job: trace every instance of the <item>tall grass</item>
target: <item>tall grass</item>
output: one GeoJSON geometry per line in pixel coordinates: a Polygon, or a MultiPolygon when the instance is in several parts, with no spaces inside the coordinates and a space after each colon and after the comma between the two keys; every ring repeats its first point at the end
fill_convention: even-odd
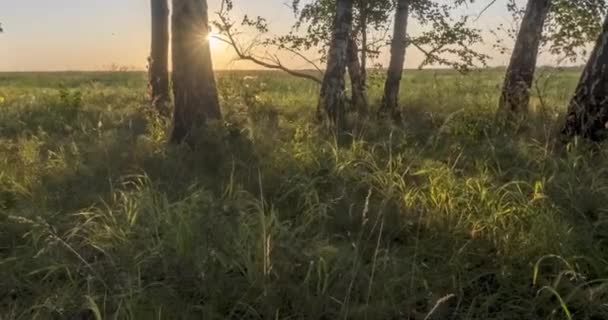
{"type": "MultiPolygon", "coordinates": [[[[466,76],[444,71],[410,72],[404,80],[404,124],[357,119],[350,144],[339,144],[313,123],[315,86],[274,73],[257,73],[254,80],[238,72],[219,75],[225,120],[201,131],[201,143],[193,149],[165,145],[167,122],[146,108],[142,74],[1,75],[0,84],[0,225],[0,319],[591,319],[608,319],[608,170],[608,151],[581,143],[564,146],[557,140],[560,112],[575,81],[575,71],[560,71],[537,92],[536,102],[543,108],[522,125],[514,128],[495,119],[494,109],[501,72],[485,71],[466,76]]],[[[372,100],[378,100],[379,87],[372,84],[372,100]]]]}

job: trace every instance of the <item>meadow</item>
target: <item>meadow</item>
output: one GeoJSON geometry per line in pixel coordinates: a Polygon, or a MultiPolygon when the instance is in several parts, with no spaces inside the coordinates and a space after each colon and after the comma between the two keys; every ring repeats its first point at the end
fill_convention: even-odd
{"type": "MultiPolygon", "coordinates": [[[[134,72],[46,73],[0,73],[0,319],[480,319],[608,319],[608,150],[576,141],[564,145],[559,136],[563,112],[579,77],[580,69],[540,69],[533,94],[530,118],[513,125],[495,116],[503,69],[477,71],[464,75],[448,70],[406,71],[402,86],[403,121],[399,123],[373,119],[351,119],[353,130],[349,141],[339,143],[314,121],[318,85],[274,72],[250,71],[219,72],[217,80],[225,119],[200,131],[201,142],[192,148],[166,144],[169,121],[152,110],[146,102],[146,74],[134,72]]],[[[376,105],[383,89],[380,77],[370,76],[370,98],[376,105]]]]}

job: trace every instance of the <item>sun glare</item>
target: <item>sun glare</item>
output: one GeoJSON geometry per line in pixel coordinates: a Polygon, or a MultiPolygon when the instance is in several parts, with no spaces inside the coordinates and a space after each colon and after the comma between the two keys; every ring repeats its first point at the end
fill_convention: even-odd
{"type": "Polygon", "coordinates": [[[221,40],[219,40],[219,34],[216,33],[212,31],[207,35],[207,39],[206,39],[209,43],[210,47],[212,50],[218,48],[221,43],[221,40]]]}

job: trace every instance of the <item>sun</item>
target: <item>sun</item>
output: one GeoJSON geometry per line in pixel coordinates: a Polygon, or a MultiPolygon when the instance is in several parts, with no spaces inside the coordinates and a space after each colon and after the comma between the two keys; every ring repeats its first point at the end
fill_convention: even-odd
{"type": "Polygon", "coordinates": [[[212,31],[207,35],[206,40],[207,42],[208,40],[211,49],[218,49],[221,44],[220,35],[217,33],[212,31]]]}

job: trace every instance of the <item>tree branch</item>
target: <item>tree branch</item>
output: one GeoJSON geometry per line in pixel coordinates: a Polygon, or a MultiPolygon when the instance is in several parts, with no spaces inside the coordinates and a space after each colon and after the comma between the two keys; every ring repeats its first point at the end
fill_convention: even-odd
{"type": "Polygon", "coordinates": [[[492,0],[491,2],[482,9],[474,21],[475,22],[477,22],[486,11],[490,9],[489,8],[497,2],[497,0],[492,0]]]}
{"type": "MultiPolygon", "coordinates": [[[[255,46],[260,41],[254,40],[244,51],[239,45],[234,35],[233,28],[233,24],[226,15],[226,7],[223,0],[220,11],[216,12],[221,24],[219,26],[222,34],[226,38],[217,36],[213,37],[230,46],[235,52],[239,60],[249,61],[268,69],[280,70],[290,75],[301,78],[310,80],[319,84],[323,83],[321,79],[311,74],[302,71],[294,70],[285,66],[276,55],[271,59],[260,58],[250,53],[255,46]]],[[[311,60],[298,52],[284,48],[285,49],[301,58],[305,61],[313,66],[319,73],[323,74],[322,70],[311,60]]]]}

